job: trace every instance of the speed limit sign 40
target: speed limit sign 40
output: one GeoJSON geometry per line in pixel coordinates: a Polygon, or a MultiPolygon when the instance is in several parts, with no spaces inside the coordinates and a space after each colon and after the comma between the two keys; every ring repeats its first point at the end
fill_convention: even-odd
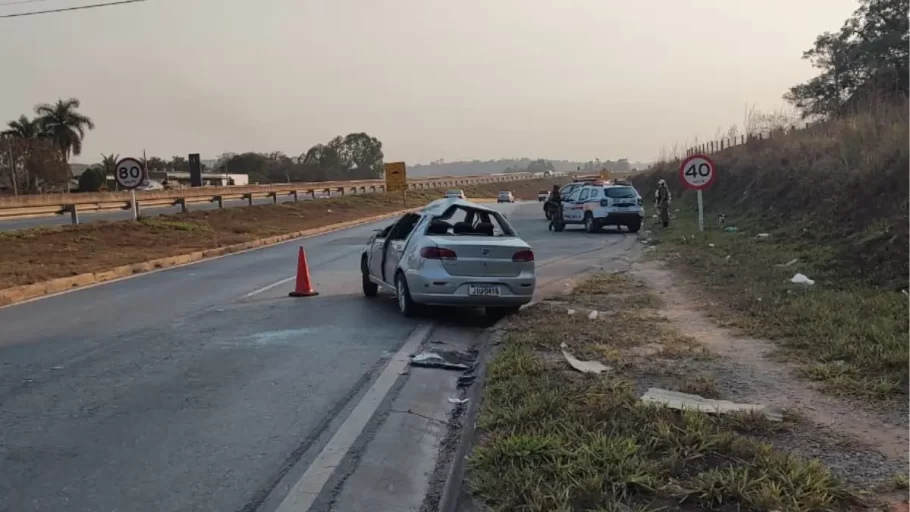
{"type": "Polygon", "coordinates": [[[144,165],[137,159],[128,157],[122,159],[116,164],[115,175],[115,179],[119,186],[127,190],[136,188],[143,182],[144,176],[144,165]]]}
{"type": "Polygon", "coordinates": [[[685,159],[680,166],[679,173],[680,180],[685,187],[694,190],[702,190],[711,186],[717,177],[717,171],[714,163],[707,155],[696,154],[685,159]]]}

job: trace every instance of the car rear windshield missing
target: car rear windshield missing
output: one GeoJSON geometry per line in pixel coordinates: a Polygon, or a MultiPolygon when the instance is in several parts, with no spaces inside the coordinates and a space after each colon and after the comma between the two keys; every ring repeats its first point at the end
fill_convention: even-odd
{"type": "Polygon", "coordinates": [[[634,198],[638,197],[637,191],[632,187],[605,187],[604,192],[607,197],[615,199],[624,198],[634,198]]]}
{"type": "Polygon", "coordinates": [[[432,236],[478,236],[505,237],[516,236],[499,213],[475,209],[458,205],[449,208],[442,214],[434,217],[427,227],[426,234],[432,236]]]}

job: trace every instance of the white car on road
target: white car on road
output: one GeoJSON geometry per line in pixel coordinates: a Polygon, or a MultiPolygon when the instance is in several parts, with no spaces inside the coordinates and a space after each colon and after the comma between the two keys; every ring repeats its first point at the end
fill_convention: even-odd
{"type": "Polygon", "coordinates": [[[455,198],[459,199],[466,200],[466,196],[463,190],[457,189],[446,191],[445,196],[447,198],[455,198]]]}
{"type": "Polygon", "coordinates": [[[499,191],[497,198],[497,203],[503,203],[505,202],[510,203],[514,203],[515,199],[511,191],[499,191]]]}
{"type": "Polygon", "coordinates": [[[419,212],[407,213],[391,225],[379,231],[368,241],[361,258],[363,293],[369,297],[376,296],[380,288],[395,292],[402,315],[413,316],[421,305],[484,307],[488,316],[500,317],[514,312],[531,301],[536,285],[534,254],[530,246],[520,238],[503,215],[493,209],[464,200],[447,198],[434,201],[419,212]]]}

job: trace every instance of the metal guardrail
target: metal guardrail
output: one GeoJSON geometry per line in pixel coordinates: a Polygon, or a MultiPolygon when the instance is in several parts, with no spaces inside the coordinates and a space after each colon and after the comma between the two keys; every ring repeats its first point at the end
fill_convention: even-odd
{"type": "MultiPolygon", "coordinates": [[[[179,206],[184,213],[189,212],[189,205],[203,203],[217,203],[219,208],[224,208],[224,201],[245,200],[252,206],[254,199],[270,198],[277,205],[279,196],[292,197],[296,203],[304,195],[316,199],[317,193],[330,195],[334,191],[342,195],[385,192],[385,180],[362,180],[354,181],[316,182],[243,186],[201,187],[155,191],[136,192],[136,209],[179,206]]],[[[91,193],[51,194],[0,198],[0,221],[69,214],[73,224],[79,224],[79,213],[105,211],[128,210],[132,208],[129,192],[103,192],[91,193]]],[[[510,173],[495,175],[440,177],[408,180],[409,190],[460,186],[464,185],[518,181],[539,178],[540,174],[528,173],[510,173]]]]}

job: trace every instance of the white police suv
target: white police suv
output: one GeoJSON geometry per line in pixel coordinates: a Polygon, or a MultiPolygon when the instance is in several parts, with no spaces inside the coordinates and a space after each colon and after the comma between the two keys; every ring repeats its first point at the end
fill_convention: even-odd
{"type": "Polygon", "coordinates": [[[563,220],[565,224],[579,224],[584,225],[586,231],[590,233],[596,232],[605,226],[625,226],[632,234],[640,230],[644,216],[644,211],[642,198],[635,188],[628,184],[611,184],[598,181],[594,181],[577,188],[567,196],[563,198],[563,220]]]}

